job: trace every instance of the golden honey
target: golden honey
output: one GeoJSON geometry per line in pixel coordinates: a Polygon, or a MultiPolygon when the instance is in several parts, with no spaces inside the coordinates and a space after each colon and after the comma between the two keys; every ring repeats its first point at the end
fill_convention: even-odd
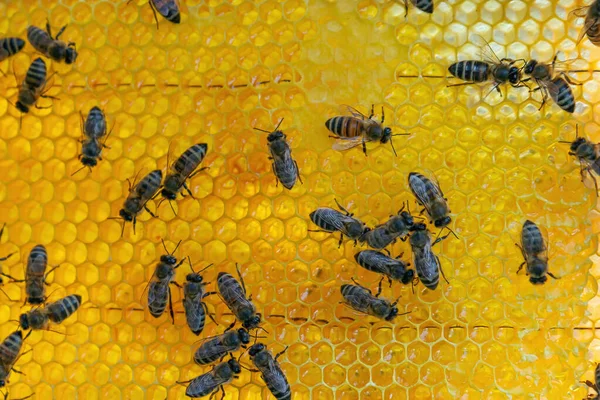
{"type": "MultiPolygon", "coordinates": [[[[18,253],[1,264],[4,272],[22,278],[27,254],[36,243],[47,246],[50,265],[61,265],[49,278],[51,300],[77,292],[85,304],[53,332],[33,332],[23,348],[31,351],[20,358],[7,386],[12,399],[34,394],[33,399],[184,399],[185,386],[178,384],[207,371],[191,361],[198,340],[185,325],[180,291],[174,288],[175,326],[166,313],[156,320],[145,311],[145,288],[163,251],[161,237],[171,250],[180,241],[177,257],[189,256],[196,269],[214,263],[204,274],[212,290],[218,271],[234,272],[239,262],[247,287],[265,320],[263,340],[274,354],[289,346],[280,361],[294,392],[294,399],[565,399],[586,397],[588,390],[580,381],[593,378],[594,363],[600,360],[600,339],[592,329],[600,316],[597,293],[597,200],[589,183],[581,184],[578,164],[558,140],[574,140],[576,123],[585,137],[600,142],[600,131],[594,116],[599,90],[592,73],[574,75],[585,84],[573,87],[579,105],[572,116],[549,104],[539,111],[539,96],[524,89],[503,88],[503,97],[484,86],[447,87],[446,69],[455,60],[479,57],[472,36],[484,36],[502,56],[549,61],[559,49],[565,58],[583,57],[595,68],[600,52],[587,41],[574,45],[582,23],[566,17],[580,3],[570,0],[506,1],[462,0],[437,3],[432,16],[411,7],[405,19],[403,0],[274,0],[254,1],[232,0],[182,1],[180,26],[159,18],[158,30],[148,2],[24,0],[0,3],[0,36],[24,36],[28,25],[68,26],[61,39],[76,42],[79,56],[74,66],[47,62],[53,75],[49,94],[60,98],[22,117],[14,107],[16,89],[36,54],[28,44],[24,51],[2,63],[0,119],[0,222],[8,223],[0,254],[18,253]],[[334,206],[334,198],[371,226],[383,222],[407,201],[416,209],[407,186],[407,174],[413,170],[434,172],[449,201],[458,238],[450,238],[435,247],[447,278],[436,291],[384,284],[383,296],[399,300],[400,312],[412,312],[389,323],[362,318],[341,305],[339,287],[353,277],[374,289],[379,277],[355,265],[353,244],[347,241],[338,249],[338,235],[310,232],[309,213],[319,206],[334,206]],[[210,146],[203,166],[211,167],[191,180],[192,196],[158,206],[156,220],[143,212],[135,231],[127,224],[123,239],[117,214],[127,194],[127,178],[167,165],[167,158],[200,141],[210,146]],[[373,103],[378,119],[384,106],[386,122],[397,133],[412,133],[394,138],[397,158],[389,145],[368,144],[368,158],[359,148],[344,152],[332,151],[324,121],[344,112],[343,103],[367,113],[373,103]],[[543,226],[549,239],[550,270],[561,278],[533,287],[524,274],[515,274],[523,258],[515,245],[526,218],[543,226]],[[98,167],[70,176],[79,166],[80,115],[96,105],[103,109],[112,132],[98,167]],[[303,179],[290,192],[282,188],[271,172],[265,133],[252,128],[271,129],[281,120],[303,179]]],[[[2,288],[13,301],[0,304],[0,336],[5,337],[17,328],[16,320],[23,311],[24,285],[6,282],[2,288]]],[[[226,388],[227,399],[272,398],[259,375],[245,371],[226,388]]],[[[208,322],[202,337],[220,333],[233,320],[217,295],[206,299],[219,325],[208,322]]],[[[407,243],[397,242],[390,253],[411,255],[407,243]]],[[[180,284],[191,267],[185,262],[176,272],[180,284]]]]}

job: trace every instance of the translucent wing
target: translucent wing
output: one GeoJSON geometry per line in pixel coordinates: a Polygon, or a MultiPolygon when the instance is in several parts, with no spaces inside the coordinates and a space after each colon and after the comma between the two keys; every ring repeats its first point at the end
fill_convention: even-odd
{"type": "Polygon", "coordinates": [[[586,17],[590,6],[582,6],[571,11],[568,16],[569,18],[576,17],[586,17]]]}
{"type": "Polygon", "coordinates": [[[148,307],[160,306],[161,307],[163,306],[162,302],[163,303],[168,295],[168,283],[164,283],[160,281],[153,281],[149,283],[148,292],[148,307]]]}
{"type": "Polygon", "coordinates": [[[410,188],[413,193],[421,205],[422,204],[430,216],[431,204],[436,197],[438,196],[443,198],[443,194],[436,183],[429,181],[422,180],[421,178],[414,178],[410,183],[410,188]]]}
{"type": "Polygon", "coordinates": [[[489,43],[481,36],[476,34],[474,37],[478,43],[480,47],[480,56],[482,61],[485,61],[491,64],[497,64],[501,63],[501,61],[494,51],[489,43]]]}
{"type": "MultiPolygon", "coordinates": [[[[580,33],[576,42],[576,44],[579,44],[591,27],[599,22],[597,18],[590,18],[587,14],[587,9],[586,11],[586,17],[583,28],[581,29],[580,33]]],[[[590,7],[585,7],[588,8],[590,7]]]]}
{"type": "Polygon", "coordinates": [[[362,120],[364,120],[368,119],[366,116],[359,111],[353,107],[348,105],[345,105],[345,106],[350,113],[351,113],[353,117],[358,118],[362,120]]]}
{"type": "Polygon", "coordinates": [[[332,147],[334,150],[341,151],[347,150],[358,146],[362,145],[363,141],[367,141],[363,135],[349,138],[341,137],[334,143],[332,147]]]}

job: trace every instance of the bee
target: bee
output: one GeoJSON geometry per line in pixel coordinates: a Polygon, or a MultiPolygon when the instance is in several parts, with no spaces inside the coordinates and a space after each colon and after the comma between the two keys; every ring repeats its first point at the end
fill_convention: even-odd
{"type": "Polygon", "coordinates": [[[14,37],[9,37],[0,39],[0,62],[5,60],[21,51],[25,45],[25,41],[22,39],[14,37]]]}
{"type": "Polygon", "coordinates": [[[203,331],[205,323],[205,318],[207,314],[216,323],[208,310],[206,305],[203,301],[204,298],[211,295],[216,294],[216,292],[206,292],[204,287],[208,284],[203,281],[203,278],[201,272],[213,265],[212,263],[200,271],[191,273],[186,276],[186,281],[183,286],[184,297],[183,302],[184,309],[188,326],[195,335],[199,335],[203,331]]]}
{"type": "Polygon", "coordinates": [[[248,330],[258,328],[261,322],[262,313],[256,313],[256,308],[252,302],[252,296],[246,297],[247,294],[243,278],[241,275],[238,265],[236,263],[236,270],[241,282],[239,282],[231,275],[224,272],[219,272],[217,280],[217,285],[218,291],[227,306],[240,322],[244,328],[248,330]]]}
{"type": "Polygon", "coordinates": [[[585,20],[583,28],[580,33],[577,42],[578,45],[586,34],[594,46],[600,46],[600,0],[595,0],[588,6],[584,6],[576,9],[570,12],[568,16],[585,17],[585,20]]]}
{"type": "Polygon", "coordinates": [[[570,113],[574,113],[576,103],[573,93],[569,84],[581,85],[572,80],[564,71],[555,76],[555,72],[557,68],[556,61],[557,56],[556,54],[551,64],[545,63],[541,63],[536,60],[531,60],[526,63],[523,70],[524,74],[529,76],[538,86],[534,91],[541,90],[543,97],[540,109],[541,109],[549,96],[562,109],[570,113]]]}
{"type": "Polygon", "coordinates": [[[383,249],[395,241],[399,237],[407,235],[414,222],[414,220],[410,212],[403,211],[404,207],[395,216],[391,216],[389,220],[386,223],[376,227],[365,234],[364,239],[370,247],[377,249],[383,249]]]}
{"type": "Polygon", "coordinates": [[[204,341],[196,351],[194,355],[194,361],[200,365],[206,365],[224,357],[227,353],[231,353],[245,347],[250,341],[250,336],[248,332],[245,328],[240,328],[237,330],[231,330],[235,323],[228,327],[224,333],[204,341]]]}
{"type": "Polygon", "coordinates": [[[100,139],[106,135],[107,139],[111,132],[107,135],[107,126],[105,116],[101,109],[96,106],[94,106],[90,111],[85,121],[81,112],[81,128],[84,139],[81,139],[82,147],[82,151],[79,158],[83,166],[72,174],[73,175],[86,167],[91,168],[97,165],[98,160],[102,160],[101,153],[104,148],[109,148],[105,145],[106,139],[101,144],[99,139],[100,139]]]}
{"type": "Polygon", "coordinates": [[[291,156],[291,150],[289,145],[286,140],[286,136],[282,131],[278,129],[283,121],[283,118],[272,132],[266,131],[259,128],[253,128],[257,130],[268,133],[267,141],[270,153],[270,159],[273,160],[272,165],[273,172],[277,179],[286,189],[291,190],[295,184],[298,178],[302,184],[302,180],[299,174],[299,169],[297,163],[291,156]]]}
{"type": "MultiPolygon", "coordinates": [[[[411,3],[417,8],[422,11],[430,14],[433,13],[434,9],[434,1],[432,0],[410,0],[411,3]]],[[[408,14],[408,0],[404,0],[405,12],[405,18],[408,14]]]]}
{"type": "Polygon", "coordinates": [[[487,41],[477,34],[476,36],[483,44],[480,48],[480,52],[482,60],[465,60],[456,62],[449,66],[448,70],[451,75],[466,82],[457,84],[451,84],[447,86],[460,86],[493,81],[492,88],[488,94],[495,90],[502,96],[500,86],[507,83],[514,87],[522,87],[527,85],[522,82],[522,73],[521,69],[515,65],[519,62],[526,62],[522,59],[514,60],[507,58],[499,59],[487,41]]]}
{"type": "Polygon", "coordinates": [[[277,360],[287,350],[287,346],[283,351],[277,353],[274,358],[263,343],[256,343],[249,348],[249,355],[256,369],[252,372],[260,372],[264,382],[271,392],[276,400],[291,400],[291,389],[286,377],[281,368],[277,360]]]}
{"type": "Polygon", "coordinates": [[[437,228],[441,228],[446,227],[451,222],[451,218],[449,215],[451,212],[448,207],[447,200],[444,195],[438,184],[435,183],[420,173],[412,172],[409,174],[408,183],[413,194],[432,220],[437,228]]]}
{"type": "Polygon", "coordinates": [[[520,249],[525,260],[518,269],[517,274],[526,264],[526,272],[530,277],[529,279],[532,284],[544,284],[547,280],[547,274],[555,279],[559,279],[548,271],[548,261],[547,250],[542,233],[537,225],[531,221],[526,220],[523,226],[521,236],[521,245],[515,244],[520,249]]]}
{"type": "Polygon", "coordinates": [[[27,36],[30,43],[37,51],[56,62],[64,62],[67,64],[71,64],[75,62],[78,55],[75,43],[71,42],[68,43],[58,40],[68,25],[62,27],[53,39],[49,22],[47,20],[46,27],[46,31],[34,26],[29,26],[27,30],[27,36]]]}
{"type": "Polygon", "coordinates": [[[372,105],[370,116],[368,118],[353,107],[347,106],[348,109],[352,116],[338,116],[328,119],[325,124],[328,130],[332,132],[335,136],[329,136],[339,140],[333,145],[333,149],[341,151],[353,148],[362,144],[363,153],[367,156],[366,142],[377,141],[384,144],[389,142],[395,155],[397,154],[393,145],[392,138],[394,136],[410,135],[409,133],[401,134],[392,134],[391,128],[382,126],[385,120],[384,110],[382,106],[382,117],[380,123],[373,119],[374,113],[374,105],[372,105]]]}
{"type": "Polygon", "coordinates": [[[36,245],[30,252],[27,262],[25,277],[26,286],[25,291],[27,296],[25,302],[36,306],[42,304],[46,301],[45,286],[50,284],[46,280],[49,274],[59,267],[57,266],[46,272],[48,257],[46,249],[43,245],[36,245]]]}
{"type": "Polygon", "coordinates": [[[193,199],[194,197],[187,185],[186,180],[190,179],[198,173],[208,168],[206,167],[202,168],[198,171],[194,172],[203,160],[207,152],[208,147],[206,143],[200,143],[192,146],[183,153],[171,166],[170,172],[166,175],[161,193],[162,197],[168,200],[174,200],[183,187],[193,199]]]}
{"type": "Polygon", "coordinates": [[[149,0],[150,5],[156,22],[157,28],[158,30],[159,24],[157,16],[157,12],[163,17],[167,20],[175,24],[179,24],[181,20],[181,16],[180,12],[179,7],[176,0],[149,0]]]}
{"type": "Polygon", "coordinates": [[[371,230],[364,223],[357,219],[335,200],[335,201],[338,206],[345,214],[343,214],[336,210],[326,207],[321,207],[310,213],[310,218],[321,230],[308,230],[311,232],[329,232],[329,233],[338,231],[341,233],[339,243],[340,248],[345,235],[356,243],[365,241],[365,234],[371,230]]]}
{"type": "Polygon", "coordinates": [[[12,368],[17,360],[24,341],[22,334],[22,331],[15,331],[8,336],[0,345],[0,388],[7,385],[11,371],[20,372],[12,368]]]}
{"type": "Polygon", "coordinates": [[[584,383],[589,387],[597,392],[598,393],[594,396],[595,395],[589,395],[587,399],[591,399],[596,400],[600,398],[600,363],[596,366],[594,375],[595,381],[595,383],[590,382],[592,381],[586,380],[584,383]]]}
{"type": "Polygon", "coordinates": [[[238,361],[232,357],[227,362],[223,362],[217,365],[210,371],[197,377],[192,380],[184,382],[177,382],[181,384],[189,383],[186,390],[186,395],[192,398],[199,398],[211,394],[214,396],[220,389],[223,394],[224,399],[225,393],[223,386],[239,376],[241,372],[241,367],[238,361]]]}
{"type": "MultiPolygon", "coordinates": [[[[18,280],[17,280],[11,276],[3,272],[2,273],[1,264],[0,266],[0,285],[4,283],[3,278],[4,277],[11,279],[13,281],[20,281],[18,280]]],[[[4,257],[0,257],[0,263],[7,260],[13,255],[16,253],[10,253],[4,257]]],[[[0,230],[0,240],[1,240],[6,224],[5,222],[0,230]]]]}
{"type": "Polygon", "coordinates": [[[341,292],[343,299],[343,303],[355,311],[382,319],[387,321],[391,321],[399,315],[405,315],[406,313],[400,314],[397,307],[398,299],[392,303],[387,300],[379,298],[382,290],[381,284],[383,280],[380,280],[377,293],[373,296],[371,290],[362,286],[352,279],[355,285],[349,284],[345,284],[341,286],[341,292]]]}
{"type": "Polygon", "coordinates": [[[46,77],[47,71],[45,62],[40,58],[38,58],[33,61],[28,70],[18,94],[18,100],[14,106],[22,113],[28,113],[30,108],[35,105],[36,108],[40,109],[45,107],[40,107],[35,104],[40,97],[47,98],[56,99],[56,97],[45,95],[47,81],[46,77]]]}
{"type": "Polygon", "coordinates": [[[144,209],[153,217],[157,216],[147,208],[147,202],[153,198],[157,193],[160,187],[162,179],[162,174],[161,170],[154,170],[144,177],[136,185],[135,180],[133,185],[128,178],[129,190],[129,194],[122,208],[119,213],[122,220],[124,221],[121,236],[123,236],[125,222],[133,221],[134,235],[137,217],[142,211],[144,209]]]}
{"type": "Polygon", "coordinates": [[[392,280],[399,281],[406,285],[414,280],[414,270],[406,268],[411,265],[410,263],[406,263],[399,259],[402,255],[394,259],[380,252],[369,250],[365,250],[355,254],[355,261],[361,266],[366,269],[386,276],[391,288],[392,280]]]}
{"type": "Polygon", "coordinates": [[[586,173],[591,177],[594,183],[597,196],[599,191],[597,180],[593,173],[600,174],[600,144],[595,144],[583,137],[579,137],[578,132],[578,125],[576,125],[576,138],[573,142],[565,141],[560,141],[560,143],[565,143],[570,144],[570,148],[569,155],[574,156],[577,158],[580,164],[580,173],[583,182],[586,173]]]}
{"type": "Polygon", "coordinates": [[[30,329],[34,330],[49,329],[49,321],[59,324],[73,314],[80,307],[82,300],[81,295],[70,295],[66,297],[49,304],[45,307],[41,308],[36,308],[26,313],[21,314],[20,319],[20,327],[24,330],[30,329]]]}
{"type": "Polygon", "coordinates": [[[169,284],[173,284],[180,287],[178,283],[173,280],[175,277],[175,271],[184,261],[184,259],[178,262],[176,257],[173,255],[179,246],[181,240],[175,248],[172,253],[168,253],[164,240],[160,239],[167,254],[161,256],[160,260],[157,264],[148,288],[148,307],[150,312],[153,317],[158,318],[163,314],[168,302],[169,304],[169,310],[171,317],[174,323],[174,315],[171,292],[169,284]]]}
{"type": "Polygon", "coordinates": [[[430,236],[425,224],[421,223],[416,223],[411,229],[411,234],[409,240],[413,254],[413,260],[417,274],[420,280],[428,289],[433,290],[437,288],[439,282],[440,272],[448,284],[449,283],[444,274],[438,257],[432,252],[432,246],[440,241],[445,239],[449,234],[439,238],[432,244],[430,236]]]}

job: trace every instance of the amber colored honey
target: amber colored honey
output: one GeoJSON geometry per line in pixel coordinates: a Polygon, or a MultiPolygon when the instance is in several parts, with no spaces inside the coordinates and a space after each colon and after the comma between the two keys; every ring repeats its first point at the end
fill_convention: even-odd
{"type": "MultiPolygon", "coordinates": [[[[0,66],[5,73],[0,82],[0,222],[8,223],[0,254],[18,253],[3,264],[4,271],[20,278],[28,252],[37,243],[47,246],[51,265],[62,265],[49,278],[51,299],[78,292],[85,300],[81,309],[53,332],[34,332],[26,341],[26,354],[15,365],[26,375],[12,374],[8,386],[11,399],[35,393],[33,399],[182,399],[186,387],[176,384],[207,371],[191,362],[198,340],[185,325],[180,292],[173,290],[177,323],[136,310],[144,307],[144,289],[163,250],[159,239],[164,238],[170,251],[181,240],[176,256],[190,256],[196,268],[215,263],[204,275],[213,287],[218,271],[234,272],[238,262],[254,301],[265,316],[266,342],[274,353],[290,346],[280,361],[294,392],[294,399],[566,399],[586,397],[588,389],[579,381],[592,378],[593,363],[600,360],[600,338],[591,330],[573,329],[594,326],[600,315],[596,278],[600,273],[596,263],[598,221],[594,191],[580,182],[579,167],[559,140],[574,140],[576,122],[582,135],[600,142],[596,106],[600,92],[590,73],[576,76],[587,83],[574,89],[580,104],[572,116],[549,104],[538,112],[539,98],[524,89],[504,88],[502,97],[485,87],[448,87],[446,78],[415,78],[402,75],[446,76],[446,66],[459,59],[479,57],[473,39],[476,33],[493,43],[500,56],[548,61],[560,49],[564,58],[583,57],[593,67],[600,53],[586,41],[574,47],[581,23],[566,17],[580,1],[437,0],[433,16],[411,9],[405,20],[403,1],[375,0],[190,0],[182,1],[182,24],[173,25],[161,19],[158,31],[146,1],[1,1],[0,36],[24,36],[28,24],[43,26],[48,17],[55,30],[68,23],[63,39],[77,43],[79,58],[73,66],[48,62],[54,76],[50,93],[61,100],[39,102],[48,109],[35,110],[21,120],[15,107],[16,89],[35,54],[30,46],[0,66]],[[449,200],[457,236],[435,246],[450,284],[442,282],[437,290],[384,285],[384,297],[400,297],[400,312],[412,311],[391,324],[355,316],[340,304],[339,286],[354,277],[374,289],[378,277],[355,266],[352,242],[337,248],[338,236],[313,232],[308,214],[318,206],[334,206],[334,197],[371,226],[384,221],[411,198],[405,180],[413,170],[434,172],[449,200]],[[191,179],[193,195],[175,202],[176,217],[166,201],[157,209],[159,219],[141,216],[134,236],[130,224],[121,239],[119,221],[114,219],[127,193],[127,179],[155,168],[165,168],[170,147],[175,156],[197,141],[209,143],[204,172],[191,179]],[[411,136],[394,138],[398,158],[388,146],[370,144],[368,158],[358,148],[344,153],[333,151],[323,122],[351,105],[368,114],[372,102],[396,133],[411,132],[411,136]],[[550,243],[550,270],[561,279],[536,288],[515,271],[523,259],[515,244],[525,218],[544,226],[550,243]],[[103,108],[113,129],[103,159],[93,171],[71,175],[79,166],[80,113],[96,105],[103,108]],[[270,129],[281,120],[304,179],[290,192],[277,185],[270,167],[265,134],[252,128],[270,129]]],[[[227,399],[271,398],[259,375],[245,371],[226,388],[227,399]]],[[[24,310],[22,284],[5,283],[3,289],[15,301],[0,304],[0,337],[16,329],[15,320],[24,310]]],[[[217,295],[207,300],[220,325],[207,324],[203,337],[221,332],[232,320],[217,295]]],[[[407,243],[397,242],[391,254],[410,253],[407,243]]],[[[186,262],[176,273],[181,284],[190,269],[186,262]]]]}

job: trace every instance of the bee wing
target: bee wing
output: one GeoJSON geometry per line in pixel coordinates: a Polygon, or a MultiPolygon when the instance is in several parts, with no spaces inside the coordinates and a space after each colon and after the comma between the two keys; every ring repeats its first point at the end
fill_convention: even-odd
{"type": "Polygon", "coordinates": [[[491,64],[500,64],[501,61],[494,51],[489,43],[480,35],[477,34],[473,36],[480,47],[480,54],[481,60],[485,61],[491,64]]]}
{"type": "MultiPolygon", "coordinates": [[[[595,18],[587,18],[587,12],[589,8],[590,7],[582,7],[580,10],[585,9],[585,13],[584,15],[580,15],[574,14],[578,16],[586,17],[584,24],[579,34],[576,44],[579,44],[580,42],[586,34],[591,27],[599,21],[595,18]]],[[[576,10],[575,10],[571,13],[574,13],[576,10]]]]}
{"type": "Polygon", "coordinates": [[[362,145],[363,141],[368,141],[362,135],[360,136],[353,137],[347,138],[345,137],[341,137],[334,143],[332,147],[334,150],[341,151],[347,150],[358,146],[362,145]]]}
{"type": "Polygon", "coordinates": [[[150,306],[156,302],[162,303],[163,298],[162,294],[167,292],[167,287],[163,287],[166,285],[159,281],[150,281],[148,288],[148,306],[150,306]]]}
{"type": "Polygon", "coordinates": [[[430,187],[424,183],[413,185],[409,185],[411,190],[417,199],[419,203],[423,205],[429,215],[431,215],[431,203],[436,196],[441,196],[443,199],[443,194],[439,188],[436,182],[434,184],[433,180],[430,187]],[[431,193],[429,193],[428,188],[431,189],[431,193]]]}
{"type": "Polygon", "coordinates": [[[228,382],[226,380],[221,378],[217,378],[211,371],[199,376],[190,382],[190,386],[193,385],[197,388],[202,388],[204,393],[209,394],[219,387],[221,385],[228,382]]]}
{"type": "Polygon", "coordinates": [[[359,111],[353,107],[348,105],[344,105],[353,117],[358,118],[362,120],[366,120],[370,118],[368,118],[363,114],[359,111]]]}
{"type": "Polygon", "coordinates": [[[582,6],[571,11],[568,15],[569,18],[576,17],[586,17],[590,6],[582,6]]]}

